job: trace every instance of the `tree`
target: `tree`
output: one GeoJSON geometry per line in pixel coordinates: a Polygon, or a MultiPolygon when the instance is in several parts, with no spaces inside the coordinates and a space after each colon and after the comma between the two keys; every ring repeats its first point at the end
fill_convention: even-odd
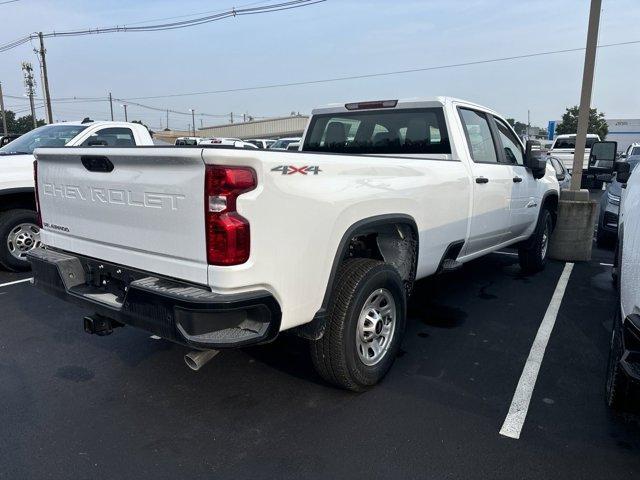
{"type": "MultiPolygon", "coordinates": [[[[33,129],[33,124],[32,117],[30,114],[16,119],[15,113],[10,110],[6,110],[5,113],[7,121],[7,129],[9,133],[19,134],[23,134],[33,129]]],[[[37,126],[41,126],[45,124],[44,120],[38,118],[37,122],[37,126]]],[[[3,131],[3,126],[2,119],[0,116],[0,131],[3,131]]]]}
{"type": "MultiPolygon", "coordinates": [[[[34,128],[33,125],[33,120],[31,114],[20,117],[16,120],[14,129],[13,129],[12,133],[22,134],[26,133],[34,128]]],[[[37,119],[36,123],[38,127],[45,125],[45,121],[41,119],[37,119]]],[[[8,125],[10,125],[8,121],[8,125]]]]}
{"type": "Polygon", "coordinates": [[[527,131],[527,124],[517,121],[516,121],[512,118],[506,118],[507,122],[513,127],[515,131],[518,136],[525,135],[527,131]]]}
{"type": "MultiPolygon", "coordinates": [[[[556,134],[576,134],[578,126],[579,106],[573,106],[575,107],[566,108],[566,111],[562,118],[562,121],[556,127],[556,134]]],[[[604,118],[606,114],[596,111],[598,110],[594,108],[590,110],[589,118],[588,133],[593,134],[597,134],[603,141],[608,133],[608,126],[604,118]]]]}

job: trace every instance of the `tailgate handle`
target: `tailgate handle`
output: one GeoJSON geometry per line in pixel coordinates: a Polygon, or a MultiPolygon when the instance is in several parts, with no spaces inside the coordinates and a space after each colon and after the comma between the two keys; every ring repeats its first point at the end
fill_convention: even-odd
{"type": "Polygon", "coordinates": [[[82,156],[81,161],[83,165],[88,171],[95,172],[99,172],[108,173],[114,170],[114,165],[107,157],[103,156],[92,156],[82,156]]]}

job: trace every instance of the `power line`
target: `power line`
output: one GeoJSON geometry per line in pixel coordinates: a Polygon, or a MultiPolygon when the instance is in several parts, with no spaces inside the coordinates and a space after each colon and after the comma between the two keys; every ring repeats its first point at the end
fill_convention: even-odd
{"type": "MultiPolygon", "coordinates": [[[[380,72],[368,74],[345,76],[313,80],[283,83],[218,90],[172,94],[148,96],[132,97],[125,99],[126,101],[181,97],[203,95],[238,92],[269,89],[286,87],[318,84],[361,79],[405,74],[447,69],[484,64],[503,62],[521,59],[552,55],[572,52],[585,51],[584,47],[548,51],[473,61],[442,65],[384,72],[380,72]]],[[[627,45],[640,44],[640,39],[634,41],[620,42],[600,45],[597,48],[604,48],[627,45]]]]}
{"type": "MultiPolygon", "coordinates": [[[[98,28],[92,28],[76,30],[43,33],[42,38],[59,37],[70,37],[111,33],[126,33],[162,31],[186,28],[222,20],[227,18],[276,12],[308,6],[326,1],[327,0],[292,0],[284,2],[272,3],[266,5],[241,8],[235,8],[187,20],[149,25],[130,26],[135,24],[98,28]]],[[[38,33],[33,33],[0,46],[0,52],[4,52],[28,42],[38,37],[38,33]]]]}

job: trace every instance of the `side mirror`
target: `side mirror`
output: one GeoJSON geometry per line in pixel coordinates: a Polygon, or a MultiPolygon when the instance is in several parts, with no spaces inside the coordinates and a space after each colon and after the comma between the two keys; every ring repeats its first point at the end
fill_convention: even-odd
{"type": "Polygon", "coordinates": [[[566,179],[566,175],[563,173],[558,173],[560,174],[556,174],[556,177],[559,182],[564,181],[566,179]]]}
{"type": "Polygon", "coordinates": [[[541,145],[539,141],[527,140],[526,143],[526,149],[525,153],[524,166],[531,170],[534,178],[539,179],[545,176],[547,161],[542,155],[541,145]]]}
{"type": "Polygon", "coordinates": [[[617,142],[611,141],[598,141],[593,144],[590,151],[588,166],[588,172],[594,174],[611,174],[614,170],[617,152],[617,142]]]}
{"type": "Polygon", "coordinates": [[[631,165],[627,162],[616,162],[615,166],[616,176],[617,181],[623,184],[627,183],[631,175],[631,165]]]}

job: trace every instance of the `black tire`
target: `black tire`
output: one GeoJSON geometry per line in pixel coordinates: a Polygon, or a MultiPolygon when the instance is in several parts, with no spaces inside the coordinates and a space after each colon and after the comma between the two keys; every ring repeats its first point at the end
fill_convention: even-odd
{"type": "Polygon", "coordinates": [[[322,338],[311,342],[311,354],[314,365],[321,377],[332,384],[345,389],[358,392],[363,391],[376,384],[383,378],[393,363],[400,347],[406,324],[406,294],[402,280],[394,267],[377,260],[358,258],[345,261],[338,271],[329,309],[326,328],[322,338]],[[395,303],[396,311],[395,329],[391,335],[386,351],[375,365],[366,365],[360,357],[357,344],[358,324],[361,312],[367,300],[377,289],[384,289],[391,294],[395,303]]]}
{"type": "Polygon", "coordinates": [[[631,384],[620,364],[623,351],[622,334],[622,328],[619,307],[614,318],[613,324],[608,363],[607,368],[607,375],[605,387],[605,396],[607,405],[615,410],[622,411],[630,410],[631,384]]]}
{"type": "Polygon", "coordinates": [[[614,245],[615,241],[615,235],[602,229],[601,227],[598,227],[596,234],[596,243],[598,247],[606,249],[610,248],[614,245]]]}
{"type": "Polygon", "coordinates": [[[613,264],[611,274],[612,278],[612,282],[616,291],[620,292],[620,270],[621,248],[621,242],[623,241],[619,237],[615,248],[613,264]]]}
{"type": "Polygon", "coordinates": [[[553,220],[549,209],[543,208],[540,212],[535,230],[530,239],[521,245],[518,250],[519,262],[522,270],[526,273],[534,273],[543,270],[546,264],[550,238],[553,230],[553,220]]]}
{"type": "MultiPolygon", "coordinates": [[[[26,209],[15,209],[4,212],[0,214],[0,264],[6,268],[13,271],[26,271],[30,269],[30,263],[25,259],[18,259],[10,252],[8,239],[11,233],[17,227],[22,224],[32,224],[35,226],[37,222],[37,217],[36,212],[26,209]]],[[[34,246],[40,245],[38,241],[34,246]]]]}

